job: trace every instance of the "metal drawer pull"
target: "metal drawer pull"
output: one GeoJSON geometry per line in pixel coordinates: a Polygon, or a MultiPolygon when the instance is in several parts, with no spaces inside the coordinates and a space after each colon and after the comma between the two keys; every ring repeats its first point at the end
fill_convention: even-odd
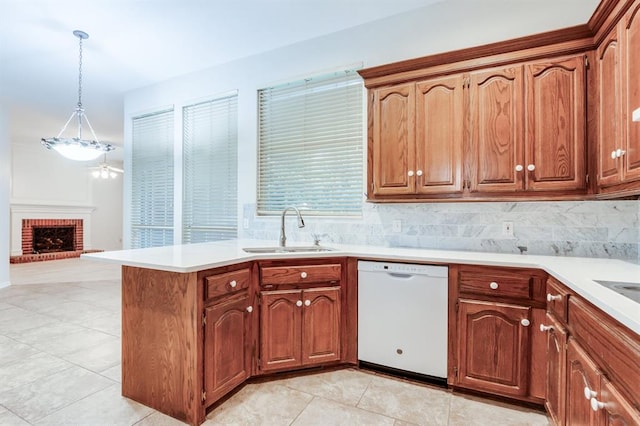
{"type": "Polygon", "coordinates": [[[497,282],[491,282],[489,286],[490,286],[490,288],[495,290],[495,288],[496,290],[499,286],[497,282]]]}
{"type": "Polygon", "coordinates": [[[545,332],[548,331],[553,330],[553,326],[547,326],[543,324],[540,324],[540,330],[541,332],[545,332]]]}
{"type": "Polygon", "coordinates": [[[303,279],[307,278],[308,274],[305,272],[301,272],[300,277],[303,279]]]}
{"type": "Polygon", "coordinates": [[[248,306],[246,309],[247,312],[250,313],[253,311],[253,307],[252,306],[248,306]]]}
{"type": "Polygon", "coordinates": [[[521,325],[526,327],[530,325],[530,321],[527,319],[522,319],[521,321],[521,325]]]}
{"type": "Polygon", "coordinates": [[[547,301],[550,302],[563,299],[562,298],[562,295],[553,295],[549,293],[547,295],[547,301]]]}
{"type": "Polygon", "coordinates": [[[296,306],[298,307],[301,307],[303,304],[301,300],[299,300],[296,302],[296,306]]]}
{"type": "Polygon", "coordinates": [[[237,285],[237,284],[236,280],[232,280],[229,284],[231,288],[235,288],[237,285]]]}

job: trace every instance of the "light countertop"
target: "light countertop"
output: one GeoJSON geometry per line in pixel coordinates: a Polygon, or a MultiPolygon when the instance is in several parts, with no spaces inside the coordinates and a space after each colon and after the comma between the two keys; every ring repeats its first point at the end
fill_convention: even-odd
{"type": "MultiPolygon", "coordinates": [[[[246,240],[231,240],[216,242],[82,254],[83,259],[102,261],[130,266],[176,272],[187,273],[260,259],[283,259],[298,258],[351,257],[390,261],[417,262],[453,263],[495,266],[537,268],[545,271],[635,332],[640,334],[640,304],[633,301],[595,282],[594,280],[616,281],[640,283],[640,265],[613,259],[526,255],[410,248],[399,248],[375,246],[363,246],[336,244],[327,244],[333,251],[310,253],[280,253],[256,254],[243,251],[244,247],[276,247],[278,242],[272,241],[246,240]]],[[[289,244],[295,246],[301,244],[289,244]]]]}

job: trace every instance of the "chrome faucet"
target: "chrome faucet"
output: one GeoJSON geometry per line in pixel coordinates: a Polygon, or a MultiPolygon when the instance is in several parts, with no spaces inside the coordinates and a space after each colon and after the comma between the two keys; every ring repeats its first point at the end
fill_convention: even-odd
{"type": "Polygon", "coordinates": [[[285,247],[286,243],[285,226],[285,218],[287,211],[291,210],[295,211],[297,215],[298,227],[301,228],[305,227],[304,221],[300,212],[298,208],[292,206],[284,209],[282,213],[281,219],[281,223],[280,236],[279,243],[280,247],[285,247]]]}

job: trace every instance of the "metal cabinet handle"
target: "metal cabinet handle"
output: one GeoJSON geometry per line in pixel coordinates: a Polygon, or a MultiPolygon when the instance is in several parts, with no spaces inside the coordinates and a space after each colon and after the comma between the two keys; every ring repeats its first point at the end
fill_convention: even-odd
{"type": "Polygon", "coordinates": [[[552,326],[547,326],[543,324],[540,324],[540,328],[539,326],[541,332],[545,332],[548,331],[553,330],[554,327],[552,326]]]}
{"type": "Polygon", "coordinates": [[[614,152],[616,152],[616,156],[617,158],[621,157],[626,154],[626,151],[621,149],[618,149],[614,152]]]}
{"type": "Polygon", "coordinates": [[[417,176],[421,176],[423,175],[423,171],[421,170],[417,170],[416,174],[417,176]]]}
{"type": "Polygon", "coordinates": [[[229,284],[231,288],[235,288],[237,285],[237,284],[236,280],[232,280],[229,284]]]}
{"type": "Polygon", "coordinates": [[[530,325],[530,321],[526,318],[521,320],[521,325],[526,327],[530,325]]]}
{"type": "Polygon", "coordinates": [[[301,271],[300,277],[303,279],[307,278],[308,274],[307,273],[303,271],[302,273],[301,271]]]}
{"type": "Polygon", "coordinates": [[[311,305],[311,301],[309,300],[305,300],[304,304],[305,306],[309,306],[311,305]]]}
{"type": "Polygon", "coordinates": [[[617,154],[615,150],[611,152],[611,157],[612,159],[616,159],[617,158],[617,154]]]}
{"type": "Polygon", "coordinates": [[[524,170],[524,167],[521,165],[519,164],[515,166],[515,171],[520,172],[524,170]]]}
{"type": "Polygon", "coordinates": [[[414,172],[413,170],[409,170],[407,174],[408,174],[409,178],[410,177],[414,176],[414,172]]]}
{"type": "Polygon", "coordinates": [[[498,289],[499,286],[497,282],[491,282],[489,285],[491,289],[498,289]]]}
{"type": "Polygon", "coordinates": [[[547,295],[547,301],[550,302],[563,299],[561,295],[553,295],[549,293],[547,295]]]}
{"type": "Polygon", "coordinates": [[[593,411],[597,411],[604,408],[606,404],[598,400],[594,397],[590,399],[590,404],[593,411]]]}
{"type": "Polygon", "coordinates": [[[248,306],[246,309],[247,312],[250,313],[253,311],[253,307],[252,306],[248,306]]]}
{"type": "Polygon", "coordinates": [[[301,300],[299,300],[296,302],[296,306],[298,307],[301,307],[303,304],[301,300]]]}
{"type": "Polygon", "coordinates": [[[530,164],[527,166],[527,170],[530,171],[534,171],[535,169],[536,168],[534,164],[530,164]]]}
{"type": "Polygon", "coordinates": [[[584,393],[585,399],[590,400],[593,398],[597,397],[597,393],[589,388],[588,386],[585,386],[583,391],[584,393]]]}

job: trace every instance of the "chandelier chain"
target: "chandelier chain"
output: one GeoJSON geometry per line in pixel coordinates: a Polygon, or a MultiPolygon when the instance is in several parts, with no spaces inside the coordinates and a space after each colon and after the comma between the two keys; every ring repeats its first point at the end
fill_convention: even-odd
{"type": "Polygon", "coordinates": [[[78,108],[81,109],[82,107],[82,69],[83,51],[82,46],[83,48],[83,38],[79,36],[79,78],[78,83],[79,81],[78,90],[78,108]]]}

